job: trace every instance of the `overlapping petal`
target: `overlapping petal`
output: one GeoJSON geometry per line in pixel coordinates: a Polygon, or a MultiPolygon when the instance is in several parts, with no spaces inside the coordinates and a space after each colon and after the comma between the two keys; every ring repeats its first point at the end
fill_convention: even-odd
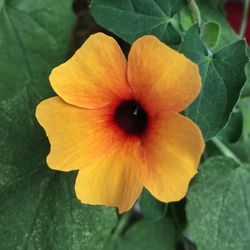
{"type": "Polygon", "coordinates": [[[80,107],[91,108],[97,108],[105,106],[117,101],[117,99],[130,99],[131,95],[126,78],[127,64],[126,59],[117,43],[113,38],[102,33],[96,33],[88,38],[81,48],[76,52],[72,58],[65,63],[53,69],[50,78],[51,85],[57,94],[67,102],[80,107]]]}
{"type": "Polygon", "coordinates": [[[153,112],[167,110],[179,112],[186,108],[197,96],[201,87],[201,81],[198,66],[183,55],[179,53],[162,43],[155,36],[144,36],[134,42],[130,51],[128,58],[128,80],[134,95],[148,111],[153,112]]]}
{"type": "Polygon", "coordinates": [[[145,149],[145,154],[148,167],[148,174],[144,181],[145,186],[155,197],[164,202],[177,201],[184,197],[187,191],[188,185],[192,177],[196,174],[199,161],[204,148],[204,142],[199,128],[189,119],[177,113],[171,112],[158,114],[155,118],[153,123],[152,123],[148,133],[143,140],[143,145],[145,149]]]}
{"type": "Polygon", "coordinates": [[[143,180],[145,172],[143,151],[139,140],[134,138],[125,140],[117,141],[105,155],[97,161],[86,168],[79,171],[76,182],[75,188],[77,196],[83,203],[99,205],[115,206],[119,208],[119,212],[121,213],[130,209],[133,205],[140,194],[143,186],[143,180]]]}
{"type": "Polygon", "coordinates": [[[109,126],[108,118],[110,109],[90,110],[83,109],[68,104],[58,97],[52,97],[40,103],[37,108],[36,112],[36,116],[39,122],[45,129],[51,145],[51,149],[47,158],[47,162],[50,168],[64,171],[68,171],[82,168],[96,160],[108,150],[112,144],[114,131],[109,126]]]}

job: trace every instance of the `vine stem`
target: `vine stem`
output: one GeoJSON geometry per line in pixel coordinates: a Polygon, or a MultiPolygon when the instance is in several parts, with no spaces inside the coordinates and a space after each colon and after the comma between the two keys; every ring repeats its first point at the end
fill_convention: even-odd
{"type": "Polygon", "coordinates": [[[240,27],[240,31],[239,34],[241,38],[243,38],[245,34],[247,25],[248,18],[249,8],[250,0],[244,0],[244,6],[242,18],[240,27]]]}
{"type": "Polygon", "coordinates": [[[121,216],[117,225],[113,233],[114,238],[115,237],[119,236],[123,233],[126,226],[127,226],[128,222],[130,219],[132,215],[132,210],[129,211],[125,213],[121,216]]]}
{"type": "Polygon", "coordinates": [[[197,4],[195,0],[187,0],[188,6],[191,11],[193,19],[198,23],[199,29],[201,25],[201,16],[198,5],[197,4]]]}
{"type": "Polygon", "coordinates": [[[228,147],[216,137],[215,137],[211,139],[213,142],[217,147],[224,155],[233,159],[239,164],[241,164],[241,161],[240,160],[228,147]]]}

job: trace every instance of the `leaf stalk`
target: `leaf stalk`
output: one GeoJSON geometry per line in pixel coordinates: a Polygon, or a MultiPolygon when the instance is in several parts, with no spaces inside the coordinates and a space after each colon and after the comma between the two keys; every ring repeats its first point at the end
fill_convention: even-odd
{"type": "Polygon", "coordinates": [[[241,162],[239,158],[226,146],[223,142],[216,137],[215,137],[211,139],[212,141],[223,154],[228,157],[234,159],[235,162],[239,164],[241,164],[241,162]]]}
{"type": "Polygon", "coordinates": [[[116,237],[120,236],[124,231],[127,225],[128,225],[128,221],[129,221],[132,215],[133,211],[134,210],[131,210],[123,214],[120,218],[116,228],[115,229],[113,233],[113,236],[116,237]]]}
{"type": "Polygon", "coordinates": [[[246,30],[248,18],[249,8],[250,0],[244,0],[244,5],[242,18],[240,28],[239,36],[242,38],[244,37],[246,30]]]}

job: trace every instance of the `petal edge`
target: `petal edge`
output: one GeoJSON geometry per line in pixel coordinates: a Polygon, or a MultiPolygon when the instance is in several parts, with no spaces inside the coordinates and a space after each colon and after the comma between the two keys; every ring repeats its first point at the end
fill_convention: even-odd
{"type": "Polygon", "coordinates": [[[199,128],[189,119],[177,113],[169,112],[160,117],[156,118],[157,120],[154,126],[151,130],[151,134],[148,134],[144,143],[147,158],[148,170],[148,174],[145,178],[144,183],[145,187],[158,199],[165,202],[177,201],[181,199],[185,196],[190,181],[197,172],[199,161],[204,149],[204,141],[199,128]]]}

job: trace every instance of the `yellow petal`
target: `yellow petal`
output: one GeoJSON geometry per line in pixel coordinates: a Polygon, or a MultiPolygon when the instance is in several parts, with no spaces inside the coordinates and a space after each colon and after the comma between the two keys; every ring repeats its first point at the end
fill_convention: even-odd
{"type": "Polygon", "coordinates": [[[57,94],[67,102],[80,107],[91,108],[98,108],[117,101],[118,98],[127,99],[131,98],[129,89],[126,78],[127,62],[118,44],[113,38],[102,33],[96,33],[88,38],[81,48],[76,52],[72,58],[65,63],[53,69],[50,78],[51,85],[57,94]]]}
{"type": "Polygon", "coordinates": [[[148,168],[148,174],[145,178],[144,185],[155,197],[162,201],[166,202],[177,201],[184,197],[187,191],[188,186],[191,179],[196,173],[200,158],[204,148],[204,142],[199,128],[189,119],[177,113],[169,112],[156,117],[155,116],[154,123],[152,123],[148,133],[145,137],[143,142],[148,168]]]}
{"type": "Polygon", "coordinates": [[[112,143],[112,137],[113,135],[112,130],[108,126],[108,122],[105,121],[105,117],[108,117],[107,110],[102,109],[100,110],[88,110],[76,107],[68,104],[58,97],[53,97],[41,102],[38,106],[36,112],[36,116],[39,122],[46,132],[51,145],[51,151],[47,158],[47,162],[50,168],[65,171],[80,169],[96,160],[108,150],[112,143]]]}
{"type": "Polygon", "coordinates": [[[98,205],[117,206],[120,213],[127,211],[131,208],[140,194],[142,189],[143,177],[142,164],[143,166],[143,155],[141,149],[140,142],[129,139],[124,142],[120,140],[114,145],[111,148],[101,159],[89,166],[79,171],[76,182],[75,189],[77,197],[83,203],[98,205]]]}
{"type": "Polygon", "coordinates": [[[144,36],[136,41],[132,46],[128,58],[128,81],[137,100],[148,110],[152,110],[155,112],[161,110],[167,110],[179,112],[187,107],[197,96],[201,87],[201,81],[198,66],[183,55],[174,50],[162,43],[155,36],[144,36]]]}

